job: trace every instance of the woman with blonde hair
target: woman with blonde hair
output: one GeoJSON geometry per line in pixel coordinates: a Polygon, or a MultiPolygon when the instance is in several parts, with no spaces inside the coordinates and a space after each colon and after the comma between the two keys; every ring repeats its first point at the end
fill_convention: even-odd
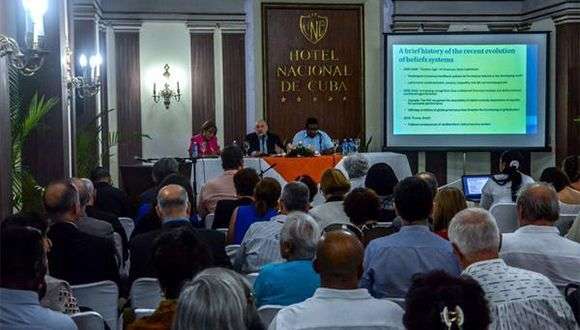
{"type": "Polygon", "coordinates": [[[341,171],[334,168],[326,170],[322,175],[320,183],[320,190],[325,199],[325,203],[321,205],[317,206],[310,210],[310,213],[320,226],[321,230],[333,223],[350,223],[349,218],[344,211],[343,203],[345,195],[350,191],[350,183],[341,171]]]}
{"type": "Polygon", "coordinates": [[[433,220],[433,232],[445,239],[448,240],[447,231],[451,219],[460,211],[467,208],[467,204],[463,194],[460,190],[454,187],[446,187],[439,190],[434,199],[433,220]]]}

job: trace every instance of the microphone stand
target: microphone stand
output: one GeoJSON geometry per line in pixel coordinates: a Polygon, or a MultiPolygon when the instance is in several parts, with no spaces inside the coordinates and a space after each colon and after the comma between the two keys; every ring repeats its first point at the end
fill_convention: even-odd
{"type": "Polygon", "coordinates": [[[259,177],[262,178],[263,178],[264,174],[265,174],[269,171],[277,166],[277,164],[275,163],[273,164],[264,170],[260,170],[259,177]]]}

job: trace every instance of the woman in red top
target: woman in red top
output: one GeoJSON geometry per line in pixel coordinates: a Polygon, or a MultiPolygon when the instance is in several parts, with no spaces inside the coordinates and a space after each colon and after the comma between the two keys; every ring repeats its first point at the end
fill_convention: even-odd
{"type": "Polygon", "coordinates": [[[192,153],[194,144],[197,146],[197,152],[198,156],[205,156],[220,155],[220,147],[216,136],[217,132],[217,127],[212,120],[207,120],[202,126],[201,133],[193,136],[191,139],[189,150],[190,156],[192,153]]]}

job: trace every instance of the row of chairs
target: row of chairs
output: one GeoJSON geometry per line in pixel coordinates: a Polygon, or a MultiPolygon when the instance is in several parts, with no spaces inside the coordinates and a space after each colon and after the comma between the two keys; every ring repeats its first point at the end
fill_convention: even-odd
{"type": "MultiPolygon", "coordinates": [[[[500,233],[512,233],[520,227],[517,218],[516,207],[516,203],[499,203],[492,206],[489,212],[495,217],[500,233]]],[[[572,225],[577,215],[571,214],[560,214],[559,220],[555,224],[561,235],[565,235],[572,225]]]]}

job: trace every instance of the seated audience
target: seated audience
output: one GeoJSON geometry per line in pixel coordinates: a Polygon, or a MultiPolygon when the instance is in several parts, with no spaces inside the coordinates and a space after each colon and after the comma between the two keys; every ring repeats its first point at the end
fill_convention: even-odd
{"type": "Polygon", "coordinates": [[[578,214],[578,215],[574,221],[572,226],[567,234],[566,233],[566,238],[567,238],[578,243],[580,243],[580,214],[578,214]]]}
{"type": "Polygon", "coordinates": [[[564,171],[557,167],[546,167],[542,172],[539,181],[551,184],[558,193],[564,189],[569,185],[570,185],[570,181],[568,177],[564,171]]]}
{"type": "Polygon", "coordinates": [[[49,268],[52,276],[66,281],[72,285],[84,284],[108,280],[119,282],[119,274],[115,247],[112,240],[94,236],[80,231],[76,224],[81,215],[80,211],[79,194],[75,187],[69,181],[57,181],[51,183],[46,187],[43,198],[44,208],[49,218],[53,223],[48,233],[52,246],[48,254],[49,268]]]}
{"type": "Polygon", "coordinates": [[[393,201],[393,190],[398,181],[398,180],[392,168],[387,163],[377,163],[370,167],[365,179],[365,187],[374,191],[379,197],[381,205],[380,213],[377,220],[381,222],[390,222],[394,220],[396,216],[393,201]]]}
{"type": "Polygon", "coordinates": [[[467,208],[467,204],[464,195],[461,190],[454,187],[444,187],[436,193],[434,201],[433,218],[433,232],[447,240],[448,238],[447,232],[449,224],[452,218],[460,211],[467,208]]]}
{"type": "Polygon", "coordinates": [[[364,155],[359,153],[355,153],[345,158],[343,164],[349,179],[350,180],[351,190],[356,188],[365,187],[365,178],[369,169],[369,163],[367,159],[364,155]]]}
{"type": "Polygon", "coordinates": [[[327,169],[322,175],[320,185],[320,190],[324,196],[325,200],[325,203],[317,206],[310,210],[310,214],[318,223],[321,229],[333,223],[349,223],[348,216],[345,214],[343,204],[344,196],[350,191],[350,184],[344,175],[340,170],[332,168],[334,169],[327,169]]]}
{"type": "Polygon", "coordinates": [[[152,248],[156,239],[166,232],[170,231],[175,228],[187,228],[193,230],[196,236],[209,247],[214,265],[225,266],[230,266],[230,262],[225,252],[225,239],[224,234],[214,230],[196,229],[193,228],[190,221],[190,204],[187,191],[181,186],[175,184],[171,184],[162,188],[158,194],[156,210],[163,224],[160,229],[149,232],[137,236],[130,242],[131,258],[129,278],[132,283],[136,278],[147,277],[155,277],[155,271],[152,266],[152,248]]]}
{"type": "MultiPolygon", "coordinates": [[[[40,301],[41,306],[51,309],[55,311],[70,314],[79,313],[79,308],[77,302],[73,295],[72,289],[67,282],[48,275],[49,271],[47,269],[47,273],[44,278],[46,284],[45,288],[45,292],[40,301]]],[[[37,214],[31,213],[20,213],[7,217],[2,223],[2,230],[6,230],[10,228],[32,228],[37,230],[41,233],[43,240],[43,245],[46,253],[50,252],[51,247],[51,243],[47,236],[48,228],[48,222],[37,214]]]]}
{"type": "Polygon", "coordinates": [[[461,275],[475,279],[482,287],[489,305],[492,322],[490,329],[576,329],[576,323],[570,307],[562,295],[550,280],[541,274],[526,270],[509,266],[499,257],[498,252],[500,245],[500,234],[494,218],[488,211],[477,208],[469,208],[458,213],[453,219],[449,227],[449,238],[464,270],[461,275]]]}
{"type": "Polygon", "coordinates": [[[580,212],[580,156],[575,155],[565,158],[562,164],[562,170],[566,173],[571,183],[558,193],[560,201],[563,205],[562,214],[575,214],[580,212]]]}
{"type": "Polygon", "coordinates": [[[44,278],[47,271],[46,267],[47,263],[44,242],[41,232],[34,228],[18,227],[12,227],[1,230],[1,238],[2,246],[0,260],[0,328],[8,330],[13,329],[44,329],[55,330],[78,329],[70,317],[65,314],[42,307],[39,302],[39,295],[45,288],[44,278]]]}
{"type": "Polygon", "coordinates": [[[480,206],[485,209],[489,210],[494,204],[501,203],[513,203],[516,199],[516,194],[521,186],[534,182],[532,178],[520,172],[520,165],[523,161],[523,157],[518,151],[506,151],[500,156],[499,167],[500,173],[493,176],[487,182],[482,189],[482,193],[481,197],[480,206]]]}
{"type": "Polygon", "coordinates": [[[229,226],[227,241],[231,244],[241,244],[243,238],[249,228],[253,223],[263,221],[268,221],[272,218],[278,215],[277,205],[281,190],[280,184],[274,178],[264,178],[256,185],[254,195],[254,203],[251,205],[238,207],[233,212],[229,226]]]}
{"type": "Polygon", "coordinates": [[[306,186],[299,182],[290,182],[283,189],[279,202],[280,214],[273,217],[268,221],[262,221],[253,223],[244,236],[238,253],[235,268],[247,273],[257,272],[266,264],[273,262],[281,261],[280,247],[280,232],[290,213],[295,211],[304,212],[308,212],[308,190],[306,186]]]}
{"type": "Polygon", "coordinates": [[[392,234],[393,230],[392,226],[379,225],[378,220],[381,207],[379,198],[373,190],[362,188],[354,188],[346,197],[344,201],[344,210],[350,220],[350,222],[360,229],[362,236],[362,242],[365,247],[374,239],[392,234]]]}
{"type": "Polygon", "coordinates": [[[315,271],[320,274],[321,287],[315,291],[314,296],[301,303],[296,304],[283,308],[272,322],[270,329],[369,329],[397,329],[402,328],[402,322],[403,310],[396,304],[387,300],[381,300],[373,298],[366,289],[358,287],[362,266],[364,247],[357,237],[348,232],[337,230],[325,234],[320,240],[318,244],[314,266],[315,271]]]}
{"type": "Polygon", "coordinates": [[[228,228],[232,213],[237,207],[250,205],[254,202],[253,197],[255,187],[260,180],[260,179],[255,169],[251,168],[245,168],[240,170],[234,175],[233,180],[237,199],[227,199],[218,201],[216,205],[214,220],[212,227],[213,229],[222,228],[228,228]]]}
{"type": "Polygon", "coordinates": [[[114,214],[117,217],[131,217],[131,209],[129,200],[126,193],[112,185],[110,173],[104,168],[99,166],[92,170],[91,173],[90,178],[94,185],[96,192],[95,202],[94,206],[98,209],[102,211],[114,214]]]}
{"type": "Polygon", "coordinates": [[[455,277],[441,271],[435,271],[415,277],[405,299],[405,311],[403,322],[407,330],[422,330],[426,329],[437,330],[459,329],[482,330],[488,330],[491,322],[491,318],[484,291],[476,281],[470,278],[455,277]]]}
{"type": "Polygon", "coordinates": [[[222,167],[224,171],[223,174],[209,181],[202,187],[198,197],[198,205],[197,210],[202,220],[207,214],[214,213],[218,201],[226,199],[236,199],[236,193],[233,178],[237,171],[243,168],[243,152],[238,146],[228,146],[223,149],[221,155],[222,167]]]}
{"type": "Polygon", "coordinates": [[[196,274],[211,265],[211,256],[204,242],[201,241],[189,227],[179,227],[167,231],[160,235],[154,244],[152,251],[152,263],[164,297],[155,311],[151,316],[145,317],[137,320],[129,326],[129,330],[171,329],[173,320],[177,305],[177,300],[184,284],[194,278],[196,274]]]}
{"type": "Polygon", "coordinates": [[[80,210],[79,208],[80,215],[75,224],[78,229],[83,232],[94,236],[101,237],[113,240],[113,230],[112,225],[104,221],[89,217],[86,214],[86,208],[92,198],[92,191],[89,189],[93,187],[88,187],[82,179],[78,178],[74,178],[70,181],[75,187],[79,194],[79,198],[80,210]]]}
{"type": "Polygon", "coordinates": [[[535,183],[523,187],[518,194],[516,205],[517,215],[520,228],[513,233],[504,234],[501,247],[500,256],[508,265],[529,270],[545,275],[559,288],[563,290],[567,284],[572,283],[580,284],[580,244],[559,235],[558,229],[553,224],[559,217],[559,207],[557,193],[551,185],[544,183],[535,183]]]}
{"type": "Polygon", "coordinates": [[[295,212],[288,216],[279,234],[280,238],[279,247],[281,255],[287,262],[269,264],[263,267],[254,284],[254,289],[257,306],[268,305],[281,305],[285,306],[301,302],[311,297],[320,286],[320,276],[314,271],[312,261],[315,256],[317,244],[321,234],[318,224],[307,214],[300,212],[295,212]]]}
{"type": "Polygon", "coordinates": [[[193,147],[196,146],[197,150],[197,157],[220,155],[220,148],[219,143],[217,139],[217,126],[213,121],[209,120],[203,123],[201,129],[201,133],[192,136],[188,150],[190,155],[196,156],[193,153],[193,147]]]}
{"type": "Polygon", "coordinates": [[[311,176],[307,175],[302,175],[295,178],[294,181],[303,183],[308,187],[309,193],[309,201],[310,207],[308,208],[313,208],[313,202],[318,193],[319,189],[318,190],[318,185],[311,176]]]}
{"type": "Polygon", "coordinates": [[[155,202],[160,183],[168,176],[172,174],[179,174],[179,165],[177,161],[173,158],[162,158],[157,161],[153,166],[152,171],[152,178],[154,186],[150,188],[144,192],[139,196],[139,208],[135,220],[137,224],[139,222],[141,217],[148,213],[148,211],[152,209],[151,205],[155,202]]]}
{"type": "Polygon", "coordinates": [[[196,276],[193,281],[184,288],[179,297],[176,313],[172,330],[179,330],[220,329],[227,330],[262,330],[264,327],[257,313],[249,283],[243,276],[227,269],[217,268],[211,268],[203,271],[196,276]]]}
{"type": "Polygon", "coordinates": [[[433,203],[433,197],[429,185],[423,180],[416,177],[409,177],[396,184],[394,195],[394,201],[397,214],[402,218],[403,226],[400,231],[394,234],[371,241],[365,250],[364,271],[360,286],[367,289],[375,298],[403,298],[411,284],[411,279],[414,274],[429,272],[435,270],[443,270],[454,276],[459,275],[460,270],[457,258],[454,256],[451,244],[429,230],[427,220],[432,211],[433,203]]]}

